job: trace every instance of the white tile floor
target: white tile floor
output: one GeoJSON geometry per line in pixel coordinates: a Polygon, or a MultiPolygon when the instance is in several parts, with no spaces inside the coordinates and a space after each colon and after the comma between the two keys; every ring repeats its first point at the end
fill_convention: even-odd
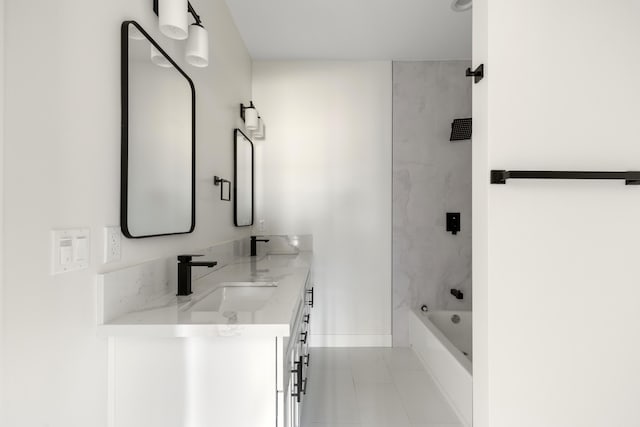
{"type": "Polygon", "coordinates": [[[463,427],[457,417],[411,348],[312,348],[311,353],[311,361],[308,390],[302,416],[302,427],[463,427]]]}

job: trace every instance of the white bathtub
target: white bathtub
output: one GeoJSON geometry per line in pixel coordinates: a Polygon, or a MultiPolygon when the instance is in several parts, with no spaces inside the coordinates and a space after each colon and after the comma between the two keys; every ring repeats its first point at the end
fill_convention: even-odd
{"type": "Polygon", "coordinates": [[[434,311],[423,313],[418,309],[410,311],[409,320],[409,333],[410,345],[418,355],[465,426],[472,426],[472,320],[471,311],[434,311]],[[451,321],[454,314],[459,320],[458,324],[451,321]]]}

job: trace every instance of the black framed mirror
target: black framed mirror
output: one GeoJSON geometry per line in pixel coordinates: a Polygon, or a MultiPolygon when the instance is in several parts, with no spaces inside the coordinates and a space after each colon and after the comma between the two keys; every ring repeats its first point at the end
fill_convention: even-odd
{"type": "Polygon", "coordinates": [[[120,212],[121,228],[124,235],[130,238],[140,238],[176,234],[191,233],[195,227],[195,88],[191,79],[136,21],[124,21],[121,27],[121,89],[122,111],[121,160],[121,201],[120,212]]]}
{"type": "Polygon", "coordinates": [[[252,141],[239,129],[235,129],[234,134],[234,193],[233,197],[234,203],[234,225],[240,227],[253,225],[254,207],[254,153],[252,141]]]}

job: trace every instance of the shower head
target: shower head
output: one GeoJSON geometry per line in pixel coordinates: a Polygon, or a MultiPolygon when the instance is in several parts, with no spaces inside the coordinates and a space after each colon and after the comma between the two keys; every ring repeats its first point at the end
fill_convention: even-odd
{"type": "Polygon", "coordinates": [[[456,141],[467,140],[471,139],[472,131],[472,118],[466,118],[462,119],[454,119],[451,126],[451,132],[450,141],[456,141]]]}
{"type": "Polygon", "coordinates": [[[454,11],[459,12],[465,11],[471,8],[472,6],[472,0],[453,0],[451,6],[451,7],[454,11]]]}

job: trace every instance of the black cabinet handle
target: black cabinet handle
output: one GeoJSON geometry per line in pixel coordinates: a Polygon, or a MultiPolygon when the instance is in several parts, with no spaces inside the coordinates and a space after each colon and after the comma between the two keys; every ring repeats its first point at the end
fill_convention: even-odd
{"type": "Polygon", "coordinates": [[[314,287],[313,287],[305,292],[311,295],[310,301],[308,303],[309,306],[313,308],[314,306],[314,287]]]}
{"type": "Polygon", "coordinates": [[[305,323],[309,324],[310,322],[310,314],[308,314],[303,317],[305,317],[304,322],[305,323]]]}
{"type": "Polygon", "coordinates": [[[308,332],[306,331],[301,333],[301,336],[303,336],[300,340],[301,343],[306,344],[307,342],[308,332]]]}
{"type": "Polygon", "coordinates": [[[296,368],[290,371],[296,374],[296,381],[293,386],[296,388],[296,392],[291,394],[291,395],[297,399],[297,403],[301,401],[301,397],[304,392],[302,387],[306,388],[306,385],[303,384],[303,356],[300,356],[298,361],[295,361],[296,368]]]}
{"type": "Polygon", "coordinates": [[[307,388],[307,384],[308,378],[304,378],[303,383],[302,393],[305,395],[306,395],[307,388]]]}
{"type": "Polygon", "coordinates": [[[305,362],[305,366],[309,366],[310,360],[310,353],[306,355],[305,356],[306,360],[305,362]]]}

